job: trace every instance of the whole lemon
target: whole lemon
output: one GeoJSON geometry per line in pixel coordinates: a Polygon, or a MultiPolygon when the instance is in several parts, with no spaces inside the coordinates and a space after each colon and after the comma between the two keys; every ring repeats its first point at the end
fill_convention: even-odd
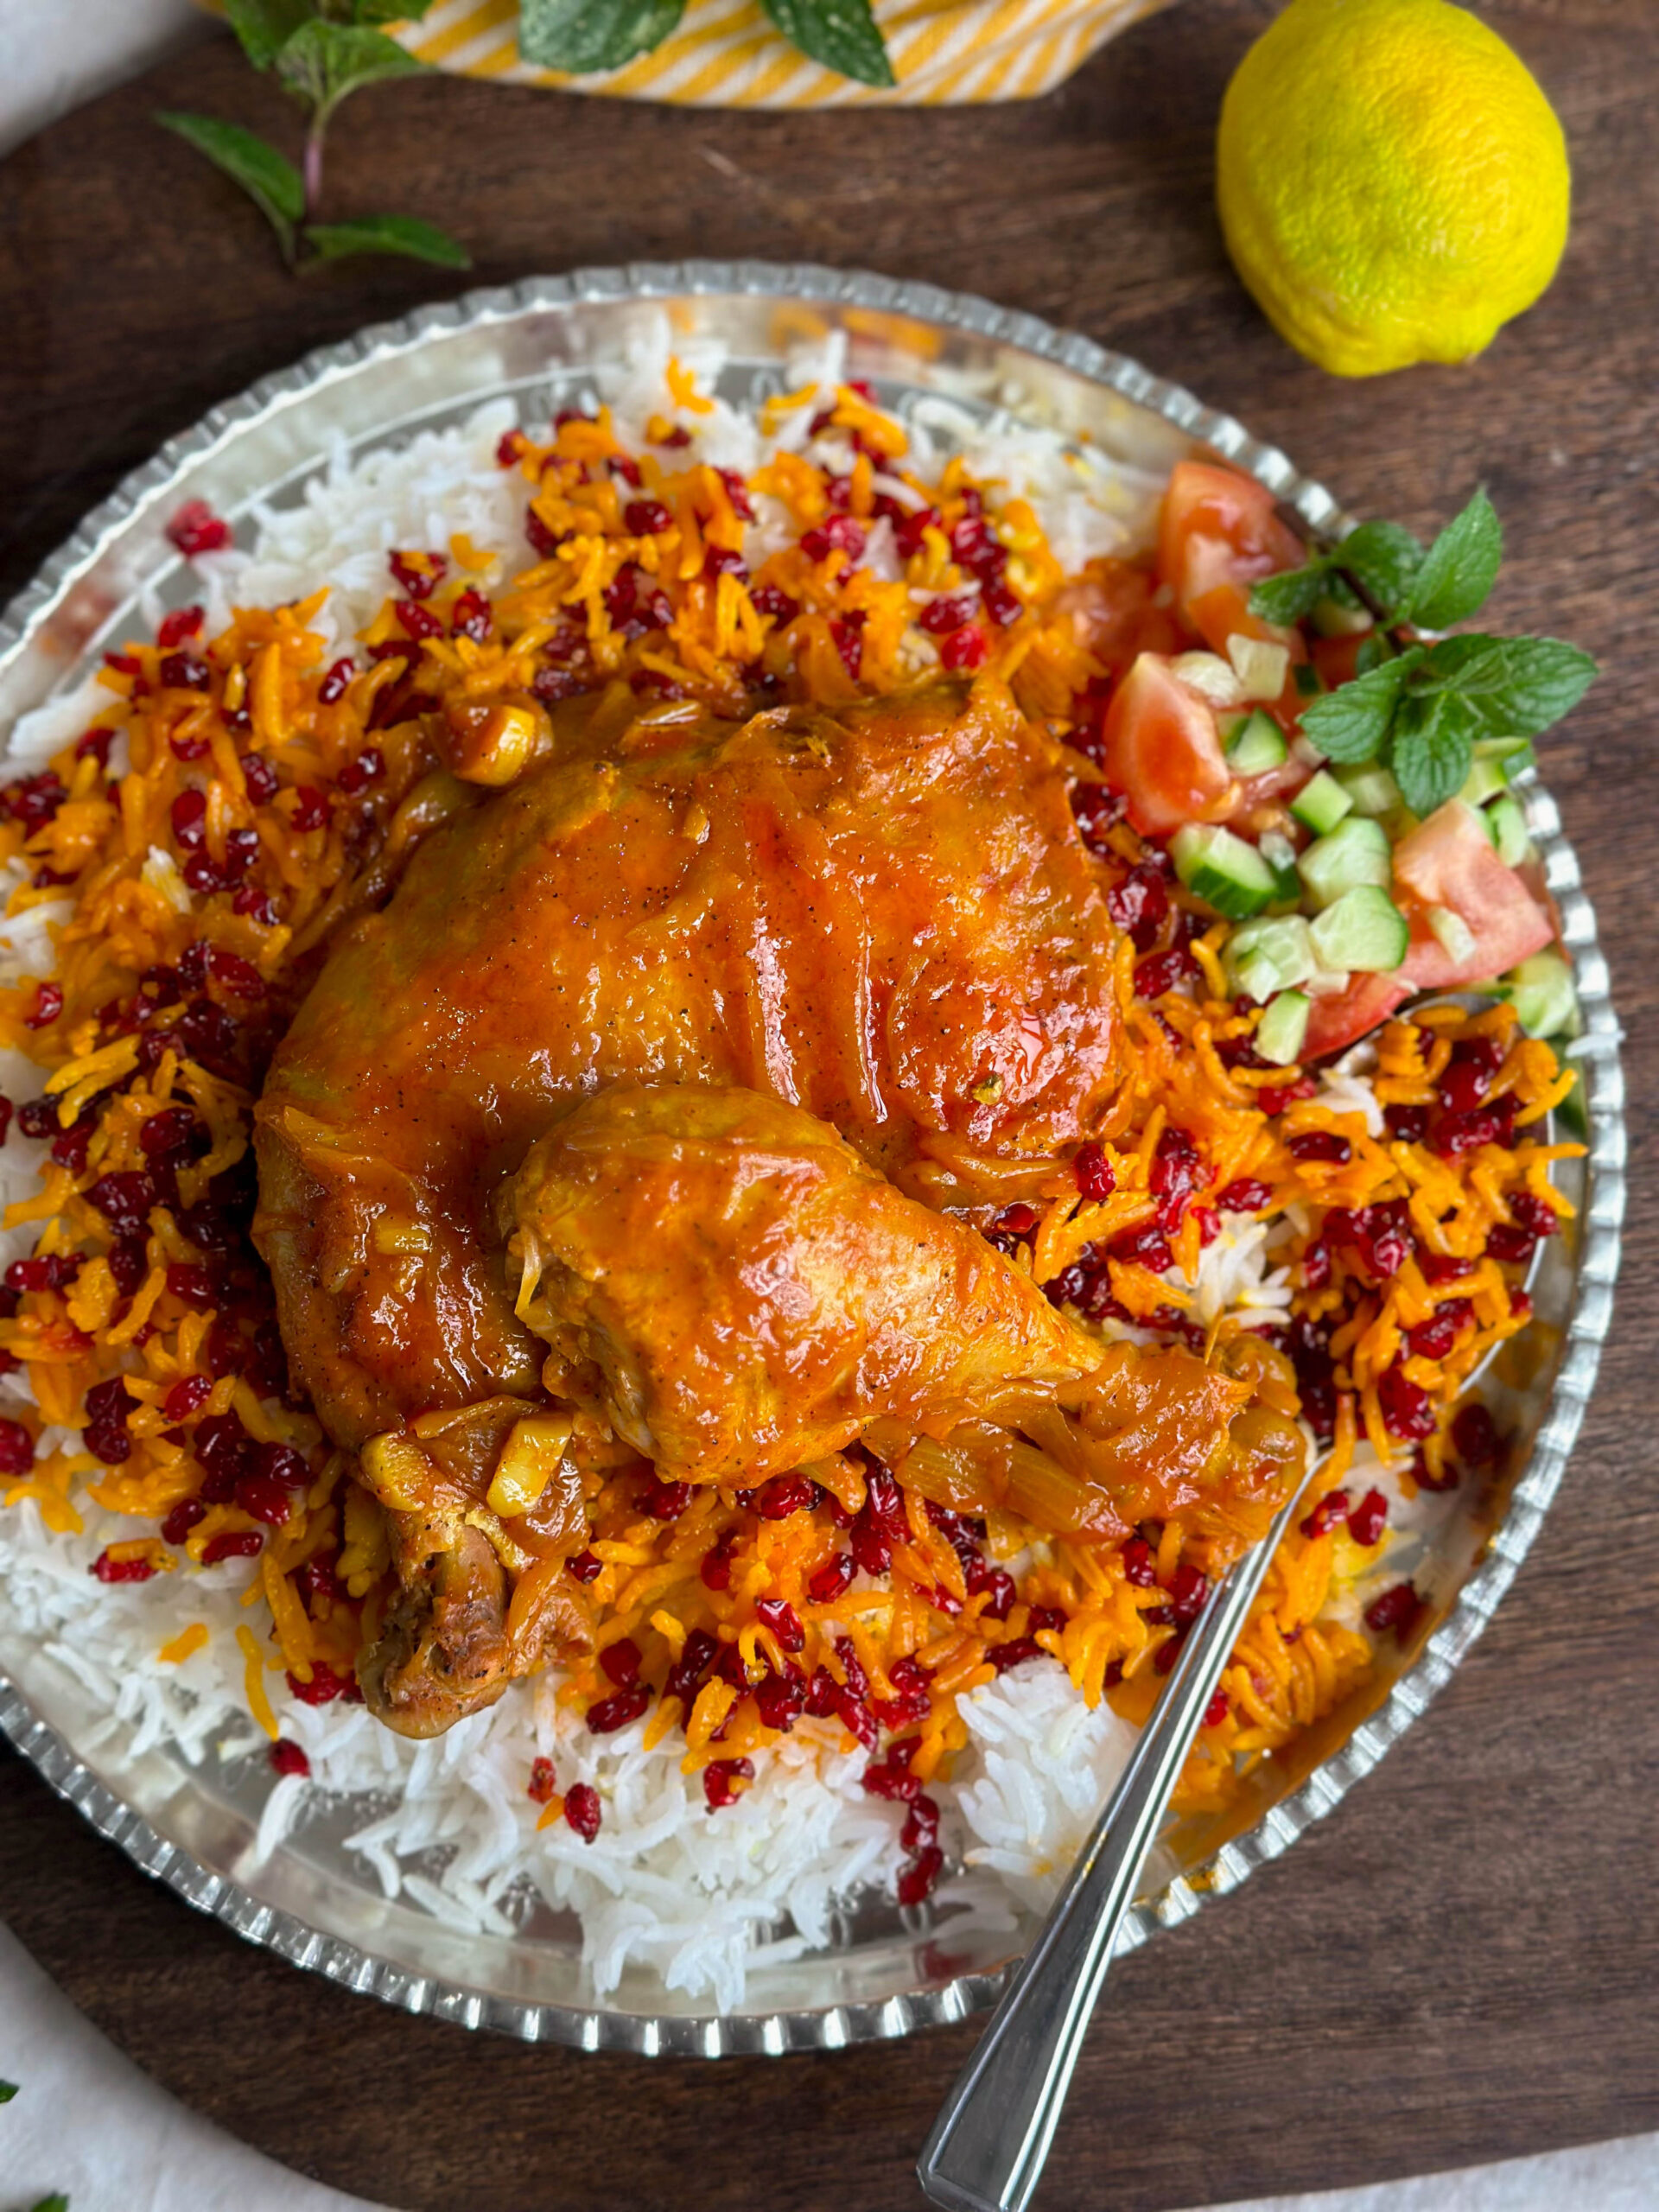
{"type": "Polygon", "coordinates": [[[1460,361],[1483,350],[1502,324],[1532,304],[1551,282],[1567,241],[1571,184],[1563,130],[1540,87],[1512,49],[1472,14],[1444,0],[1293,0],[1243,59],[1224,99],[1218,139],[1217,203],[1229,251],[1243,281],[1282,336],[1321,366],[1341,376],[1373,375],[1423,360],[1460,361]]]}

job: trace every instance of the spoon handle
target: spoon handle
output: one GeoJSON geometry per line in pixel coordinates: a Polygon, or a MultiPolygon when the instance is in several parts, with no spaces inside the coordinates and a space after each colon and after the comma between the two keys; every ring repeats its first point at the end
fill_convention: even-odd
{"type": "Polygon", "coordinates": [[[940,2113],[918,2161],[918,2175],[928,2200],[950,2212],[1024,2212],[1040,2177],[1082,2043],[1111,1959],[1119,1927],[1136,1893],[1142,1865],[1160,1827],[1188,1751],[1274,1552],[1313,1478],[1311,1470],[1260,1543],[1236,1562],[1213,1590],[1188,1637],[1154,1713],[1029,1954],[1008,1988],[940,2113]]]}

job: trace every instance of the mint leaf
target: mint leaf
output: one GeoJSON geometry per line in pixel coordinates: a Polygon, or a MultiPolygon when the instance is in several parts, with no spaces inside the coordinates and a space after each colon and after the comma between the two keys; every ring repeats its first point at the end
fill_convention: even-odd
{"type": "Polygon", "coordinates": [[[867,0],[761,0],[766,14],[791,42],[810,58],[847,77],[874,86],[890,87],[896,82],[883,37],[867,0]]]}
{"type": "Polygon", "coordinates": [[[31,2212],[68,2212],[69,2200],[66,2194],[55,2193],[40,2201],[31,2209],[31,2212]]]}
{"type": "Polygon", "coordinates": [[[315,14],[311,0],[226,0],[226,13],[247,58],[261,71],[269,67],[290,37],[315,14]]]}
{"type": "Polygon", "coordinates": [[[304,232],[306,241],[321,261],[333,261],[359,253],[378,253],[400,255],[454,269],[470,267],[470,257],[459,242],[435,226],[414,218],[385,214],[329,225],[311,225],[304,232]]]}
{"type": "Polygon", "coordinates": [[[1499,520],[1484,489],[1478,489],[1468,505],[1435,538],[1419,569],[1406,612],[1415,625],[1430,629],[1445,629],[1473,615],[1484,602],[1493,587],[1502,559],[1503,538],[1499,520]]]}
{"type": "Polygon", "coordinates": [[[1325,556],[1306,566],[1268,577],[1251,588],[1248,610],[1260,620],[1281,626],[1288,626],[1300,620],[1328,593],[1330,562],[1325,556]]]}
{"type": "Polygon", "coordinates": [[[1362,524],[1339,543],[1333,556],[1334,565],[1355,578],[1392,620],[1408,603],[1424,558],[1424,550],[1414,535],[1399,525],[1383,520],[1362,524]]]}
{"type": "Polygon", "coordinates": [[[1326,758],[1342,764],[1357,765],[1376,759],[1387,735],[1407,680],[1422,658],[1421,649],[1414,647],[1309,703],[1301,715],[1301,731],[1326,758]]]}
{"type": "Polygon", "coordinates": [[[162,111],[155,118],[191,144],[242,188],[261,209],[277,232],[286,256],[293,259],[296,226],[304,211],[304,188],[299,172],[274,148],[250,130],[211,118],[179,112],[162,111]]]}
{"type": "Polygon", "coordinates": [[[367,84],[422,72],[427,67],[378,29],[312,19],[290,37],[276,59],[276,73],[287,87],[315,107],[314,129],[322,126],[340,100],[367,84]]]}
{"type": "Polygon", "coordinates": [[[1380,608],[1385,620],[1395,620],[1408,600],[1425,554],[1413,534],[1389,522],[1370,522],[1358,526],[1334,549],[1301,567],[1263,580],[1252,589],[1249,603],[1252,614],[1283,626],[1299,621],[1324,598],[1334,597],[1344,604],[1380,608]],[[1345,579],[1351,579],[1368,596],[1362,602],[1345,579]]]}
{"type": "Polygon", "coordinates": [[[542,67],[582,74],[616,68],[660,44],[675,29],[683,12],[683,0],[522,0],[518,41],[522,57],[542,67]]]}
{"type": "Polygon", "coordinates": [[[1534,736],[1553,725],[1578,704],[1599,671],[1592,657],[1569,644],[1552,639],[1503,639],[1474,633],[1443,639],[1427,652],[1421,673],[1427,688],[1457,696],[1478,719],[1481,736],[1534,736]]]}
{"type": "Polygon", "coordinates": [[[347,16],[351,22],[373,24],[403,21],[418,21],[424,17],[434,0],[346,0],[347,16]]]}
{"type": "Polygon", "coordinates": [[[1447,692],[1425,696],[1408,696],[1401,702],[1393,726],[1386,760],[1409,809],[1425,817],[1457,794],[1468,777],[1472,759],[1472,741],[1478,729],[1476,719],[1461,702],[1447,692]]]}
{"type": "Polygon", "coordinates": [[[0,2105],[9,2103],[18,2093],[17,2085],[8,2082],[0,2081],[0,2105]]]}

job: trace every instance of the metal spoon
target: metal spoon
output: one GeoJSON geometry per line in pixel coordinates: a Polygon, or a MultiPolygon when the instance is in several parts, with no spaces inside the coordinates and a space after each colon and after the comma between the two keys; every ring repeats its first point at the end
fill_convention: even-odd
{"type": "Polygon", "coordinates": [[[972,2057],[946,2100],[918,2163],[918,2177],[928,2200],[950,2212],[1024,2212],[1040,2177],[1085,2033],[1112,1957],[1118,1929],[1137,1891],[1141,1869],[1207,1706],[1271,1562],[1324,1459],[1322,1455],[1283,1506],[1265,1537],[1234,1565],[1211,1592],[1128,1763],[1025,1961],[1005,1993],[972,2057]]]}
{"type": "MultiPolygon", "coordinates": [[[[1264,1536],[1213,1588],[1175,1664],[1166,1688],[1029,1954],[1009,1985],[969,2062],[946,2099],[918,2162],[918,2176],[928,2200],[950,2212],[1024,2212],[1039,2180],[1085,2033],[1113,1956],[1117,1931],[1138,1891],[1141,1873],[1204,1714],[1277,1549],[1329,1454],[1319,1455],[1264,1536]]],[[[1466,1009],[1489,1002],[1479,994],[1445,993],[1423,1000],[1414,1010],[1449,1004],[1466,1009]]],[[[1467,1393],[1497,1355],[1495,1344],[1461,1386],[1467,1393]]],[[[1530,1288],[1540,1262],[1535,1252],[1525,1281],[1530,1288]]]]}

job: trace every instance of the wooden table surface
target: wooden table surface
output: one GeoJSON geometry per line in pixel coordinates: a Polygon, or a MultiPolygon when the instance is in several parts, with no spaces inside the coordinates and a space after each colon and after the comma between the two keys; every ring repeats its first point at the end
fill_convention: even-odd
{"type": "MultiPolygon", "coordinates": [[[[1586,1432],[1551,1522],[1495,1624],[1429,1716],[1335,1815],[1242,1891],[1124,1961],[1086,2053],[1040,2202],[1051,2212],[1141,2212],[1453,2166],[1659,2126],[1659,1928],[1651,1905],[1653,1783],[1659,1774],[1659,1516],[1648,1331],[1659,1323],[1655,1234],[1659,788],[1650,759],[1659,674],[1659,379],[1654,375],[1659,25],[1647,0],[1515,0],[1484,10],[1535,67],[1564,118],[1577,172],[1573,243],[1552,293],[1475,365],[1351,384],[1325,378],[1286,351],[1234,282],[1211,212],[1211,133],[1227,74],[1271,9],[1242,0],[1191,0],[1112,45],[1057,96],[995,111],[730,117],[588,101],[437,79],[363,95],[338,131],[330,180],[341,209],[408,208],[450,226],[476,256],[470,280],[388,261],[290,279],[250,207],[149,118],[157,105],[208,110],[293,137],[280,97],[218,41],[64,120],[0,166],[0,591],[10,592],[118,477],[210,404],[317,344],[462,285],[626,258],[746,254],[859,265],[983,292],[1123,349],[1241,416],[1349,502],[1429,531],[1484,480],[1510,531],[1496,624],[1571,636],[1605,659],[1605,677],[1546,757],[1599,911],[1629,1039],[1635,1211],[1613,1339],[1586,1432]]],[[[398,2207],[736,2212],[884,2212],[918,2202],[911,2161],[974,2030],[828,2056],[706,2065],[594,2059],[478,2037],[347,1995],[248,1947],[148,1882],[9,1754],[0,1758],[0,1910],[73,1999],[167,2088],[294,2167],[398,2207]]]]}

